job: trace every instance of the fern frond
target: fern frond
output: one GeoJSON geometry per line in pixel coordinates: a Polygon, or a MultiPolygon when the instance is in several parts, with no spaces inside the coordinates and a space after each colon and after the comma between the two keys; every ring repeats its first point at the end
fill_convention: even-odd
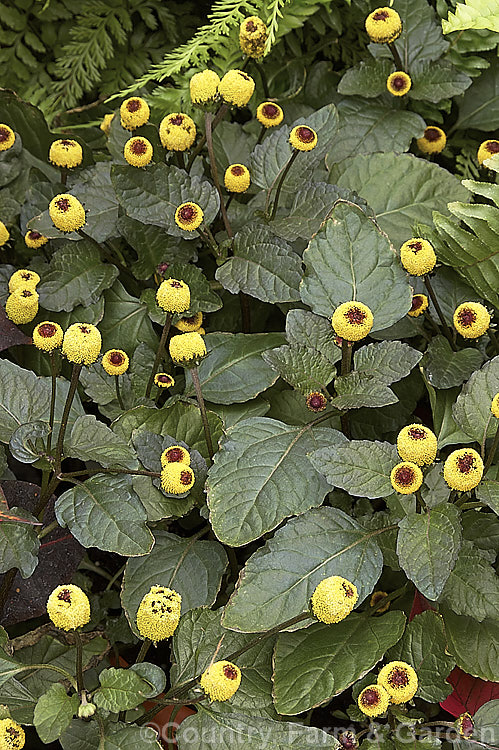
{"type": "Polygon", "coordinates": [[[265,55],[268,54],[275,42],[279,23],[279,18],[282,18],[282,13],[281,8],[290,0],[269,0],[267,8],[268,12],[266,23],[268,30],[268,36],[265,48],[265,55]]]}

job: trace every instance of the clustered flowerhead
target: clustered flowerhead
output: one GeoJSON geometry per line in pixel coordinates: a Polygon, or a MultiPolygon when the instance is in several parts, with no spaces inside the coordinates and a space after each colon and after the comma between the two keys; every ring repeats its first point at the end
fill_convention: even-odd
{"type": "Polygon", "coordinates": [[[105,371],[110,375],[118,376],[124,374],[127,370],[129,366],[129,357],[124,351],[117,349],[111,349],[104,353],[102,360],[102,365],[105,371]]]}
{"type": "Polygon", "coordinates": [[[491,411],[494,416],[499,419],[499,393],[497,393],[493,398],[491,404],[491,411]]]}
{"type": "Polygon", "coordinates": [[[173,377],[167,373],[157,373],[154,378],[154,384],[161,388],[169,388],[174,386],[175,382],[173,377]]]}
{"type": "Polygon", "coordinates": [[[317,133],[310,127],[306,125],[298,125],[291,130],[289,141],[293,148],[299,151],[308,151],[312,150],[316,147],[318,140],[317,133]]]}
{"type": "Polygon", "coordinates": [[[474,730],[474,722],[472,716],[467,712],[462,714],[457,718],[456,723],[459,734],[463,737],[468,738],[472,737],[474,730]]]}
{"type": "Polygon", "coordinates": [[[143,137],[136,136],[127,141],[124,147],[124,156],[126,160],[131,166],[138,167],[145,167],[151,162],[153,155],[153,147],[149,140],[143,137]]]}
{"type": "Polygon", "coordinates": [[[84,207],[78,199],[69,194],[59,194],[52,199],[49,205],[49,215],[56,228],[64,232],[70,232],[78,230],[85,225],[86,220],[84,207]]]}
{"type": "Polygon", "coordinates": [[[218,74],[211,70],[207,69],[198,73],[194,74],[190,80],[190,92],[192,104],[204,105],[212,102],[218,95],[218,88],[220,81],[218,74]]]}
{"type": "Polygon", "coordinates": [[[224,183],[227,190],[231,192],[242,193],[246,191],[250,184],[250,173],[247,167],[241,164],[232,164],[227,169],[224,176],[224,183]]]}
{"type": "Polygon", "coordinates": [[[436,255],[432,245],[428,241],[421,238],[411,238],[403,244],[400,250],[400,257],[402,265],[409,274],[416,276],[422,276],[431,272],[436,264],[436,255]]]}
{"type": "Polygon", "coordinates": [[[156,585],[151,587],[150,591],[142,598],[136,616],[137,629],[143,638],[147,638],[156,643],[171,637],[177,628],[181,612],[181,595],[172,589],[156,585]]]}
{"type": "Polygon", "coordinates": [[[246,106],[250,99],[254,91],[255,85],[253,78],[243,71],[234,69],[227,72],[221,80],[218,86],[218,92],[225,102],[232,105],[240,108],[246,106]]]}
{"type": "Polygon", "coordinates": [[[9,280],[8,288],[11,293],[18,289],[32,287],[34,290],[40,281],[40,277],[36,272],[26,269],[20,269],[12,274],[9,280]]]}
{"type": "Polygon", "coordinates": [[[73,168],[80,165],[83,159],[83,153],[81,145],[76,141],[72,139],[60,139],[52,142],[49,152],[49,161],[56,166],[64,168],[73,168]]]}
{"type": "Polygon", "coordinates": [[[175,212],[175,221],[178,226],[185,231],[195,231],[202,223],[204,218],[204,214],[201,208],[198,204],[191,202],[186,202],[179,205],[175,212]]]}
{"type": "Polygon", "coordinates": [[[101,351],[102,341],[100,332],[94,325],[86,323],[73,323],[64,333],[62,352],[70,362],[77,364],[91,365],[96,361],[101,351]]]}
{"type": "Polygon", "coordinates": [[[247,18],[241,23],[239,35],[240,46],[243,52],[248,56],[254,58],[259,58],[263,56],[268,35],[267,28],[264,22],[258,16],[252,16],[247,18]]]}
{"type": "Polygon", "coordinates": [[[193,487],[195,480],[194,472],[188,464],[181,462],[176,462],[172,461],[164,464],[161,473],[161,485],[163,490],[166,494],[179,495],[187,492],[193,487]]]}
{"type": "Polygon", "coordinates": [[[25,745],[25,733],[21,725],[9,718],[0,719],[0,750],[21,750],[25,745]]]}
{"type": "Polygon", "coordinates": [[[388,593],[384,591],[379,590],[372,593],[370,600],[370,607],[377,607],[376,614],[381,614],[387,611],[390,607],[391,603],[388,597],[388,593]],[[380,606],[376,606],[385,599],[387,601],[380,606]]]}
{"type": "Polygon", "coordinates": [[[408,93],[411,87],[412,83],[410,76],[405,71],[396,71],[389,75],[386,83],[387,89],[393,96],[401,97],[408,93]]]}
{"type": "Polygon", "coordinates": [[[38,312],[38,301],[39,297],[33,285],[26,286],[18,286],[8,297],[5,308],[8,318],[17,325],[21,325],[31,322],[36,316],[38,312]]]}
{"type": "Polygon", "coordinates": [[[380,685],[386,690],[390,697],[391,703],[399,705],[408,701],[413,698],[418,688],[418,679],[416,671],[408,663],[401,661],[391,661],[380,670],[377,680],[378,685],[380,685]]]}
{"type": "Polygon", "coordinates": [[[491,321],[491,317],[484,305],[474,302],[465,302],[458,306],[455,311],[453,317],[453,322],[457,332],[461,334],[464,338],[477,338],[482,335],[488,330],[491,321]]]}
{"type": "Polygon", "coordinates": [[[311,598],[311,604],[313,613],[318,620],[327,624],[337,623],[343,620],[350,614],[358,600],[358,594],[356,586],[346,579],[340,576],[332,576],[321,581],[315,589],[311,598]]]}
{"type": "Polygon", "coordinates": [[[177,445],[173,445],[164,450],[161,455],[161,465],[163,468],[172,463],[181,463],[187,466],[190,466],[191,459],[189,451],[184,447],[177,445]]]}
{"type": "Polygon", "coordinates": [[[393,8],[387,7],[381,7],[376,9],[366,17],[365,27],[371,41],[377,43],[391,43],[399,37],[402,31],[402,23],[399,15],[393,8]]]}
{"type": "Polygon", "coordinates": [[[359,744],[355,733],[347,730],[348,731],[341,732],[338,737],[338,740],[341,746],[346,750],[356,750],[359,744]]]}
{"type": "Polygon", "coordinates": [[[48,238],[36,231],[32,230],[28,230],[24,236],[26,246],[32,249],[37,249],[44,245],[48,242],[48,238]]]}
{"type": "Polygon", "coordinates": [[[481,143],[477,153],[477,159],[480,165],[483,165],[484,161],[490,158],[499,152],[499,140],[490,139],[485,141],[481,143]]]}
{"type": "Polygon", "coordinates": [[[90,603],[88,597],[82,589],[75,585],[69,584],[59,586],[52,591],[47,602],[47,612],[49,617],[56,627],[66,631],[73,630],[88,623],[90,619],[90,603]]]}
{"type": "Polygon", "coordinates": [[[399,494],[411,494],[417,491],[421,486],[423,479],[423,475],[421,470],[417,464],[409,461],[405,461],[396,465],[392,470],[390,476],[392,486],[399,494]]]}
{"type": "Polygon", "coordinates": [[[386,690],[381,685],[373,684],[364,688],[360,693],[357,701],[359,709],[366,715],[374,718],[386,712],[390,704],[390,697],[386,690]]]}
{"type": "Polygon", "coordinates": [[[183,113],[171,113],[162,119],[159,128],[159,134],[162,145],[166,149],[180,152],[189,149],[194,143],[196,136],[196,127],[194,121],[187,115],[183,113]]]}
{"type": "Polygon", "coordinates": [[[430,429],[420,424],[415,423],[402,428],[399,433],[397,439],[397,449],[400,456],[404,461],[412,462],[420,466],[433,463],[435,459],[437,451],[437,437],[430,429]]]}
{"type": "Polygon", "coordinates": [[[369,307],[360,302],[352,301],[340,304],[335,310],[332,317],[332,326],[337,336],[348,341],[358,341],[366,337],[371,330],[374,322],[373,315],[369,307]]]}
{"type": "Polygon", "coordinates": [[[213,663],[205,670],[200,679],[200,683],[205,693],[210,699],[210,701],[227,701],[232,697],[240,686],[241,678],[241,672],[238,666],[228,661],[221,660],[213,663]]]}
{"type": "Polygon", "coordinates": [[[476,487],[481,481],[484,469],[484,465],[481,457],[474,449],[468,448],[462,448],[454,451],[449,455],[444,464],[444,470],[443,475],[446,482],[451,489],[462,491],[468,491],[476,487]]]}
{"type": "Polygon", "coordinates": [[[429,303],[428,298],[425,294],[414,294],[412,298],[411,308],[408,312],[409,317],[418,317],[424,313],[428,308],[429,303]]]}
{"type": "Polygon", "coordinates": [[[430,126],[425,129],[423,136],[416,141],[419,149],[422,153],[433,154],[440,153],[445,148],[446,142],[446,134],[442,129],[436,126],[430,126]]]}
{"type": "Polygon", "coordinates": [[[156,293],[156,300],[158,305],[167,313],[182,313],[188,310],[190,305],[190,287],[184,282],[173,278],[169,278],[162,281],[156,293]]]}
{"type": "Polygon", "coordinates": [[[146,124],[148,122],[150,114],[150,109],[146,101],[140,97],[131,97],[124,101],[120,107],[120,114],[122,127],[131,131],[146,124]]]}
{"type": "Polygon", "coordinates": [[[103,120],[100,125],[100,129],[104,132],[106,136],[108,136],[110,131],[112,121],[115,115],[114,113],[109,113],[111,114],[105,114],[103,120]]]}
{"type": "Polygon", "coordinates": [[[171,338],[169,345],[170,356],[175,364],[187,367],[197,364],[207,353],[205,343],[201,335],[197,332],[191,332],[176,335],[171,338]]]}
{"type": "Polygon", "coordinates": [[[0,152],[8,150],[14,145],[15,141],[15,134],[13,130],[8,125],[4,124],[0,124],[0,152]]]}
{"type": "Polygon", "coordinates": [[[40,323],[34,328],[32,337],[34,346],[43,351],[50,352],[58,348],[62,345],[63,337],[63,331],[60,325],[54,322],[49,321],[45,321],[40,323]]]}
{"type": "Polygon", "coordinates": [[[5,224],[1,221],[0,222],[0,247],[6,244],[10,238],[10,234],[5,224]]]}
{"type": "Polygon", "coordinates": [[[256,114],[257,120],[266,128],[276,127],[276,126],[280,125],[283,119],[284,115],[282,108],[277,103],[267,101],[262,103],[257,107],[256,114]]]}
{"type": "Polygon", "coordinates": [[[307,408],[311,411],[316,412],[320,412],[325,410],[327,405],[327,400],[324,394],[317,391],[315,391],[308,394],[306,398],[306,402],[307,408]]]}
{"type": "Polygon", "coordinates": [[[203,321],[203,312],[198,312],[192,316],[181,318],[174,324],[176,328],[182,332],[194,332],[199,331],[202,325],[203,321]]]}

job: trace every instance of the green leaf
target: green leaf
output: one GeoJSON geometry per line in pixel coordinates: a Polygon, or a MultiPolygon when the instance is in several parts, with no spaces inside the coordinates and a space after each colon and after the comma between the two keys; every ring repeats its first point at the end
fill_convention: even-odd
{"type": "Polygon", "coordinates": [[[291,519],[286,525],[275,532],[274,537],[250,557],[241,573],[235,591],[226,608],[222,623],[225,627],[242,632],[262,632],[308,610],[309,600],[320,581],[332,575],[341,575],[355,584],[358,589],[360,603],[371,592],[380,575],[382,566],[382,555],[374,538],[383,531],[365,531],[355,520],[336,508],[324,507],[311,510],[299,517],[291,519]]]}
{"type": "Polygon", "coordinates": [[[354,353],[354,371],[371,376],[377,381],[389,385],[408,376],[411,371],[418,363],[422,356],[421,352],[400,341],[384,341],[380,343],[373,343],[363,346],[354,353]]]}
{"type": "Polygon", "coordinates": [[[301,278],[301,259],[284,240],[274,236],[266,226],[251,224],[246,226],[235,235],[233,247],[233,254],[223,265],[218,268],[215,276],[222,286],[234,295],[241,291],[264,302],[272,303],[297,301],[301,298],[298,289],[301,278]]]}
{"type": "Polygon", "coordinates": [[[444,502],[421,514],[411,514],[402,519],[399,524],[399,533],[397,543],[397,552],[401,566],[408,577],[425,597],[431,600],[436,600],[442,592],[457,559],[461,545],[461,535],[460,514],[456,506],[444,502]]]}
{"type": "MultiPolygon", "coordinates": [[[[334,164],[344,159],[351,158],[361,152],[365,154],[383,151],[394,151],[400,153],[408,150],[413,138],[418,138],[423,135],[425,124],[424,120],[417,114],[403,110],[399,110],[378,102],[366,102],[364,98],[349,98],[343,100],[338,104],[339,122],[339,128],[334,140],[334,145],[326,156],[326,163],[329,169],[334,164]]],[[[386,87],[386,78],[383,85],[386,87]]]]}
{"type": "MultiPolygon", "coordinates": [[[[50,132],[41,110],[22,100],[12,91],[2,89],[0,97],[0,105],[2,112],[2,120],[10,125],[14,131],[20,134],[24,148],[28,150],[35,158],[46,165],[49,148],[54,138],[50,132]]],[[[53,173],[57,174],[56,170],[50,168],[53,173]]]]}
{"type": "Polygon", "coordinates": [[[438,702],[444,700],[453,689],[447,681],[446,677],[455,665],[455,660],[446,653],[446,640],[444,632],[442,617],[435,612],[429,610],[417,615],[407,625],[401,641],[391,649],[387,656],[388,660],[402,660],[412,665],[418,673],[418,689],[416,695],[423,700],[430,702],[438,702]]]}
{"type": "Polygon", "coordinates": [[[79,699],[78,695],[68,696],[64,687],[61,683],[55,683],[40,697],[36,705],[34,713],[34,723],[39,737],[45,744],[55,742],[67,728],[78,709],[79,703],[79,699]]]}
{"type": "Polygon", "coordinates": [[[494,569],[483,556],[482,551],[478,549],[470,542],[465,541],[462,546],[456,564],[449,577],[440,598],[458,615],[468,615],[480,622],[487,618],[499,620],[499,582],[494,569]]]}
{"type": "Polygon", "coordinates": [[[438,441],[438,446],[440,449],[450,444],[450,445],[469,442],[469,436],[460,430],[453,418],[452,412],[456,397],[459,392],[459,388],[448,389],[444,390],[435,390],[430,384],[426,383],[432,410],[434,430],[438,441]]]}
{"type": "Polygon", "coordinates": [[[93,694],[93,702],[99,707],[106,711],[116,713],[123,710],[129,710],[136,707],[144,702],[145,698],[150,696],[150,688],[143,678],[133,670],[129,669],[108,668],[102,671],[99,676],[100,686],[93,694]]]}
{"type": "Polygon", "coordinates": [[[426,377],[432,386],[439,389],[445,389],[461,385],[482,365],[484,357],[480,350],[468,347],[455,352],[451,348],[450,344],[444,336],[438,335],[432,339],[425,353],[424,368],[426,377]]]}
{"type": "Polygon", "coordinates": [[[361,373],[354,372],[347,375],[337,378],[335,382],[335,389],[338,394],[330,403],[337,409],[356,409],[364,407],[374,408],[378,408],[393,404],[398,401],[397,397],[392,390],[383,384],[378,382],[370,375],[364,375],[361,373]]]}
{"type": "Polygon", "coordinates": [[[292,715],[312,709],[338,695],[363,676],[382,659],[386,651],[398,641],[404,631],[405,617],[401,611],[393,611],[381,617],[366,618],[363,614],[352,613],[343,621],[333,626],[317,623],[308,628],[292,632],[281,633],[278,638],[274,656],[274,698],[276,708],[279,714],[292,715]]]}
{"type": "Polygon", "coordinates": [[[182,595],[182,612],[204,606],[210,607],[216,599],[227,563],[226,553],[218,542],[210,541],[195,541],[162,531],[155,531],[155,544],[150,554],[143,557],[130,559],[127,563],[123,577],[122,594],[122,604],[133,632],[137,634],[135,623],[137,610],[143,597],[154,584],[173,588],[182,595]]]}
{"type": "Polygon", "coordinates": [[[330,322],[322,317],[308,311],[300,309],[289,310],[286,319],[286,338],[291,345],[295,344],[309,348],[320,353],[332,364],[336,363],[341,357],[341,349],[336,343],[336,338],[330,322]]]}
{"type": "Polygon", "coordinates": [[[463,432],[481,444],[484,436],[491,438],[495,435],[497,428],[496,420],[490,410],[492,399],[499,390],[499,355],[486,362],[482,368],[474,373],[463,387],[461,392],[456,400],[453,410],[453,416],[456,422],[463,432]]]}
{"type": "Polygon", "coordinates": [[[179,750],[199,750],[199,738],[203,736],[203,750],[260,750],[262,746],[262,737],[270,737],[272,750],[289,750],[289,748],[313,747],[334,750],[339,747],[339,742],[334,736],[314,727],[309,727],[294,723],[283,722],[253,715],[249,716],[235,713],[217,713],[200,706],[197,714],[183,721],[176,734],[179,750]]]}
{"type": "Polygon", "coordinates": [[[74,424],[71,432],[69,448],[65,454],[83,461],[95,461],[105,468],[112,466],[133,469],[138,468],[137,460],[134,453],[130,447],[114,433],[111,429],[91,415],[85,415],[78,418],[74,424]]]}
{"type": "MultiPolygon", "coordinates": [[[[1,521],[0,526],[0,573],[5,573],[12,568],[18,568],[23,578],[29,578],[33,573],[38,563],[38,552],[40,544],[36,531],[37,527],[29,524],[19,522],[1,521]]],[[[37,518],[22,508],[12,507],[11,512],[20,517],[36,523],[37,518]]]]}
{"type": "Polygon", "coordinates": [[[190,232],[180,229],[175,222],[174,215],[177,208],[182,202],[191,201],[200,206],[204,214],[204,222],[210,226],[219,211],[219,197],[214,187],[206,180],[196,176],[189,176],[185,171],[173,166],[157,163],[142,169],[136,169],[125,166],[114,165],[111,172],[111,178],[119,200],[127,216],[143,223],[156,225],[166,230],[170,235],[187,239],[197,239],[197,232],[190,232]]]}
{"type": "Polygon", "coordinates": [[[335,373],[335,369],[330,362],[317,351],[307,347],[293,345],[295,346],[282,346],[263,353],[263,359],[287,382],[295,388],[300,390],[305,395],[313,391],[325,390],[327,386],[331,381],[335,373]]]}
{"type": "MultiPolygon", "coordinates": [[[[200,364],[198,372],[204,398],[215,403],[229,404],[248,401],[267,389],[277,380],[277,374],[262,358],[261,353],[283,343],[283,336],[279,333],[246,334],[214,333],[204,336],[208,355],[200,364]]],[[[189,377],[185,395],[194,395],[194,389],[189,377]]]]}
{"type": "MultiPolygon", "coordinates": [[[[444,39],[441,28],[440,21],[437,17],[433,8],[424,0],[396,0],[394,7],[403,20],[403,32],[394,44],[401,58],[405,70],[411,72],[414,61],[420,62],[438,60],[449,47],[449,42],[444,39]]],[[[384,45],[371,43],[368,48],[374,56],[391,57],[390,52],[384,45]]]]}
{"type": "Polygon", "coordinates": [[[332,213],[332,218],[326,222],[309,243],[303,258],[306,270],[301,286],[302,299],[314,312],[329,318],[338,305],[353,298],[368,305],[374,314],[373,331],[384,329],[399,320],[410,308],[412,294],[403,271],[385,236],[380,233],[372,221],[359,209],[339,204],[332,213]]]}
{"type": "Polygon", "coordinates": [[[196,253],[192,243],[174,238],[162,229],[152,224],[147,225],[127,216],[122,216],[118,221],[118,229],[121,235],[135,251],[138,257],[137,261],[132,265],[131,269],[135,277],[139,279],[148,279],[155,273],[158,265],[163,262],[172,263],[186,263],[196,259],[196,253]]]}
{"type": "Polygon", "coordinates": [[[61,747],[65,750],[161,750],[162,747],[157,740],[157,731],[151,727],[133,725],[126,725],[120,722],[115,722],[110,720],[85,722],[80,719],[75,719],[60,739],[61,747]]]}
{"type": "Polygon", "coordinates": [[[9,442],[9,449],[15,459],[23,463],[33,463],[46,454],[44,442],[50,431],[50,426],[48,422],[38,421],[22,425],[13,432],[9,442]]]}
{"type": "Polygon", "coordinates": [[[499,723],[498,718],[499,700],[493,700],[482,705],[474,715],[473,718],[475,726],[474,731],[474,735],[479,741],[497,746],[499,742],[499,723]]]}
{"type": "Polygon", "coordinates": [[[429,101],[434,103],[438,103],[443,99],[448,99],[463,93],[472,84],[472,79],[445,60],[437,62],[425,63],[415,66],[412,75],[413,80],[409,95],[412,99],[429,101]]]}
{"type": "Polygon", "coordinates": [[[341,79],[338,85],[338,93],[348,96],[359,96],[368,98],[377,97],[386,92],[386,82],[388,77],[393,70],[393,63],[390,59],[382,60],[367,59],[348,69],[341,79]]]}
{"type": "Polygon", "coordinates": [[[479,623],[471,617],[461,616],[449,610],[443,609],[444,627],[447,639],[447,649],[454,658],[461,669],[471,675],[489,681],[495,681],[499,672],[499,624],[497,620],[486,619],[479,623]]]}
{"type": "Polygon", "coordinates": [[[499,481],[491,480],[483,480],[476,489],[476,495],[477,499],[485,503],[499,516],[499,481]]]}
{"type": "MultiPolygon", "coordinates": [[[[129,669],[137,673],[148,686],[148,691],[147,696],[148,698],[157,696],[164,691],[166,684],[166,675],[162,668],[154,664],[147,662],[141,662],[130,665],[129,669]]],[[[124,623],[126,622],[123,617],[124,623]]]]}
{"type": "Polygon", "coordinates": [[[385,442],[358,440],[352,440],[339,445],[326,447],[313,453],[310,457],[313,466],[324,475],[330,485],[346,490],[350,495],[370,498],[387,497],[393,493],[390,477],[391,470],[400,460],[395,446],[385,442]]]}
{"type": "Polygon", "coordinates": [[[104,293],[105,303],[105,315],[99,327],[103,341],[103,351],[110,348],[121,348],[131,356],[138,344],[142,342],[148,345],[152,349],[156,350],[158,343],[158,339],[153,329],[149,319],[147,306],[128,293],[120,282],[116,281],[113,286],[104,293]]]}
{"type": "Polygon", "coordinates": [[[110,172],[112,165],[108,162],[98,162],[98,163],[80,172],[76,181],[71,185],[69,192],[77,197],[85,207],[86,217],[85,232],[98,243],[102,243],[111,238],[116,236],[119,205],[117,197],[111,182],[110,172]]]}
{"type": "Polygon", "coordinates": [[[68,527],[75,538],[85,547],[93,547],[127,556],[135,556],[146,555],[152,548],[154,539],[146,524],[147,515],[137,496],[133,491],[128,477],[99,474],[65,492],[57,499],[55,509],[57,520],[61,526],[68,527]]]}
{"type": "Polygon", "coordinates": [[[491,65],[489,69],[485,71],[476,79],[465,93],[459,105],[459,115],[455,127],[462,130],[469,129],[476,129],[490,133],[499,127],[499,70],[496,65],[491,65]]]}
{"type": "MultiPolygon", "coordinates": [[[[4,684],[0,684],[0,700],[1,704],[9,706],[10,715],[14,721],[23,724],[33,724],[34,720],[33,717],[37,699],[19,680],[12,677],[4,684]]],[[[2,677],[0,673],[0,683],[2,683],[2,677]]]]}
{"type": "MultiPolygon", "coordinates": [[[[407,238],[412,236],[412,225],[417,222],[431,224],[433,210],[447,213],[447,204],[449,200],[468,200],[468,194],[457,178],[436,164],[418,158],[409,154],[381,153],[379,154],[359,154],[336,165],[331,169],[330,180],[340,186],[355,191],[366,200],[374,212],[381,228],[387,233],[392,243],[399,247],[407,238]]],[[[394,293],[394,299],[400,300],[399,293],[394,293]]],[[[375,320],[375,330],[378,325],[375,320]]]]}
{"type": "Polygon", "coordinates": [[[465,3],[456,3],[455,12],[449,11],[447,20],[442,19],[442,27],[445,34],[455,31],[460,31],[468,29],[487,29],[492,31],[499,32],[499,12],[496,3],[492,0],[465,0],[465,3]]]}
{"type": "Polygon", "coordinates": [[[208,503],[210,510],[210,519],[214,532],[221,541],[232,546],[240,546],[258,538],[263,534],[273,529],[288,516],[301,514],[310,508],[321,504],[329,488],[327,483],[320,474],[313,469],[307,457],[307,453],[316,449],[345,439],[341,433],[327,428],[313,428],[309,425],[300,428],[287,425],[281,422],[263,417],[246,419],[228,430],[220,450],[215,456],[208,478],[208,503]]]}

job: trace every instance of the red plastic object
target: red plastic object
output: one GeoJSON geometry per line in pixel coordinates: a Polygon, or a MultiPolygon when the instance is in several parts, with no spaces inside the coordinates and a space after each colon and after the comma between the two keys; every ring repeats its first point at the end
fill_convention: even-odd
{"type": "Polygon", "coordinates": [[[484,704],[491,700],[499,698],[499,683],[486,681],[468,674],[456,666],[447,678],[447,681],[454,687],[453,691],[445,700],[440,703],[441,707],[456,717],[465,712],[469,712],[472,715],[484,704]]]}

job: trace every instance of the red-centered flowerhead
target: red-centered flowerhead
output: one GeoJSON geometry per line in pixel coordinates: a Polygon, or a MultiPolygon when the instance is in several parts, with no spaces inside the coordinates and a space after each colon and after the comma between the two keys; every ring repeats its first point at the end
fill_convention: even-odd
{"type": "Polygon", "coordinates": [[[374,688],[371,688],[364,691],[361,699],[361,703],[365,706],[372,707],[377,706],[380,701],[379,691],[374,688]]]}
{"type": "Polygon", "coordinates": [[[28,233],[28,238],[33,241],[35,241],[41,238],[42,236],[39,232],[32,230],[31,229],[28,233]]]}
{"type": "Polygon", "coordinates": [[[140,100],[138,99],[131,99],[127,102],[126,107],[129,112],[136,112],[140,109],[142,105],[140,100]]]}
{"type": "Polygon", "coordinates": [[[384,9],[380,9],[380,10],[373,14],[372,16],[373,20],[378,21],[382,21],[386,20],[389,16],[389,13],[384,9]]]}
{"type": "Polygon", "coordinates": [[[427,437],[427,432],[421,428],[416,426],[415,427],[411,427],[408,431],[408,435],[414,440],[425,440],[427,437]]]}
{"type": "Polygon", "coordinates": [[[139,138],[135,138],[131,144],[130,149],[134,155],[140,156],[146,153],[147,149],[147,145],[143,140],[139,138]]]}
{"type": "Polygon", "coordinates": [[[351,731],[347,731],[339,733],[338,740],[341,746],[346,750],[355,750],[358,746],[358,742],[355,733],[351,731]]]}
{"type": "Polygon", "coordinates": [[[345,317],[351,325],[362,325],[366,319],[367,316],[365,312],[356,306],[353,306],[345,312],[345,317]]]}
{"type": "Polygon", "coordinates": [[[323,393],[317,392],[312,392],[307,396],[306,403],[308,409],[315,412],[319,412],[325,410],[327,404],[327,400],[323,393]]]}
{"type": "Polygon", "coordinates": [[[419,310],[423,304],[424,300],[423,295],[414,295],[412,299],[411,308],[410,312],[415,312],[419,310]]]}
{"type": "Polygon", "coordinates": [[[352,585],[346,581],[344,581],[341,585],[342,588],[344,592],[345,597],[349,599],[350,598],[357,597],[357,593],[354,589],[352,585]]]}
{"type": "Polygon", "coordinates": [[[395,90],[400,91],[405,89],[407,85],[406,79],[402,76],[394,76],[391,81],[391,85],[395,90]]]}
{"type": "Polygon", "coordinates": [[[414,482],[415,478],[415,471],[411,467],[404,465],[397,469],[395,473],[395,482],[402,487],[408,487],[414,482]]]}
{"type": "Polygon", "coordinates": [[[175,125],[180,126],[182,125],[184,121],[184,117],[185,116],[180,113],[179,113],[172,115],[168,120],[171,125],[175,125]]]}
{"type": "Polygon", "coordinates": [[[238,673],[236,669],[230,664],[228,664],[224,666],[223,670],[224,676],[228,679],[232,680],[236,680],[238,677],[238,673]]]}
{"type": "Polygon", "coordinates": [[[305,126],[301,126],[297,128],[296,134],[300,141],[307,144],[313,142],[316,136],[313,130],[305,126]]]}
{"type": "Polygon", "coordinates": [[[440,133],[439,129],[432,127],[427,127],[424,132],[424,136],[427,141],[433,142],[438,141],[441,137],[441,133],[440,133]]]}
{"type": "Polygon", "coordinates": [[[171,379],[168,375],[163,374],[159,374],[157,377],[158,381],[162,383],[168,383],[172,380],[171,379]]]}
{"type": "Polygon", "coordinates": [[[412,250],[414,254],[416,254],[422,250],[423,246],[421,242],[416,240],[416,241],[408,243],[408,247],[412,250]]]}
{"type": "Polygon", "coordinates": [[[231,167],[231,173],[235,176],[239,176],[243,175],[245,171],[243,167],[239,165],[235,165],[231,167]]]}
{"type": "Polygon", "coordinates": [[[55,324],[51,323],[45,323],[38,326],[38,332],[41,337],[46,338],[50,338],[57,334],[57,328],[55,324]]]}
{"type": "Polygon", "coordinates": [[[68,211],[70,208],[70,203],[69,199],[65,198],[62,198],[55,202],[57,207],[60,211],[64,212],[68,211]]]}
{"type": "Polygon", "coordinates": [[[174,462],[182,462],[184,457],[184,452],[178,448],[174,447],[165,451],[165,458],[169,463],[174,462]]]}
{"type": "Polygon", "coordinates": [[[472,325],[476,322],[477,316],[475,311],[469,307],[462,307],[459,311],[457,316],[460,324],[464,327],[468,327],[472,325]]]}
{"type": "Polygon", "coordinates": [[[492,141],[488,141],[485,147],[487,151],[493,155],[494,154],[499,153],[499,141],[491,140],[492,141]]]}
{"type": "Polygon", "coordinates": [[[473,735],[474,727],[474,722],[472,716],[467,712],[460,715],[457,720],[458,729],[461,736],[469,738],[473,735]]]}
{"type": "Polygon", "coordinates": [[[109,355],[109,359],[111,363],[115,366],[119,366],[123,364],[125,362],[125,358],[121,352],[115,351],[109,355]]]}
{"type": "Polygon", "coordinates": [[[406,669],[398,668],[393,668],[390,673],[388,680],[389,685],[396,687],[406,687],[409,683],[409,676],[406,669]]]}
{"type": "Polygon", "coordinates": [[[263,105],[262,109],[262,113],[266,118],[270,119],[274,119],[280,116],[280,109],[276,105],[271,103],[268,103],[263,105]]]}
{"type": "Polygon", "coordinates": [[[58,595],[57,597],[58,599],[67,603],[71,603],[71,592],[67,589],[63,589],[58,595]]]}
{"type": "Polygon", "coordinates": [[[157,269],[158,274],[163,275],[164,275],[169,267],[170,264],[166,262],[162,262],[158,264],[157,269]]]}
{"type": "Polygon", "coordinates": [[[185,470],[181,471],[180,477],[180,481],[182,485],[190,485],[192,481],[192,474],[191,470],[185,470]]]}
{"type": "Polygon", "coordinates": [[[0,143],[7,141],[10,137],[11,136],[10,132],[7,128],[3,127],[0,126],[0,143]]]}
{"type": "Polygon", "coordinates": [[[467,453],[462,456],[458,457],[456,462],[458,468],[461,473],[467,474],[475,468],[475,458],[472,453],[467,453]]]}
{"type": "Polygon", "coordinates": [[[189,222],[193,220],[196,215],[196,209],[191,205],[185,205],[180,209],[179,213],[179,217],[182,221],[189,222]]]}

